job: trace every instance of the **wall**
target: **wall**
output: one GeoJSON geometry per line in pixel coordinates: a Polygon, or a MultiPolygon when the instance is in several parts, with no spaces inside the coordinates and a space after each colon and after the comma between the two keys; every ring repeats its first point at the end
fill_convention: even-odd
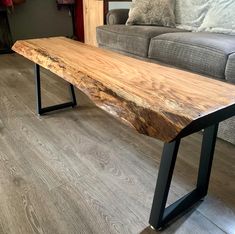
{"type": "Polygon", "coordinates": [[[14,12],[9,16],[9,20],[11,29],[12,36],[14,41],[20,39],[33,38],[55,36],[72,36],[72,21],[67,9],[62,10],[58,11],[55,0],[26,0],[26,3],[19,6],[16,6],[14,12]]]}
{"type": "Polygon", "coordinates": [[[125,8],[123,9],[129,8],[131,3],[129,2],[125,2],[121,3],[117,2],[111,2],[109,6],[110,9],[120,9],[125,8]]]}

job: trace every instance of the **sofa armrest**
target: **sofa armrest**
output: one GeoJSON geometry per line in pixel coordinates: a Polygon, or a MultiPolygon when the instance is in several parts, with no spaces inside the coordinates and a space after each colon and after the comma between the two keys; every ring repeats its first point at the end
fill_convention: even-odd
{"type": "Polygon", "coordinates": [[[106,17],[106,20],[108,25],[121,24],[125,24],[128,18],[129,9],[115,9],[110,11],[109,11],[106,17]]]}

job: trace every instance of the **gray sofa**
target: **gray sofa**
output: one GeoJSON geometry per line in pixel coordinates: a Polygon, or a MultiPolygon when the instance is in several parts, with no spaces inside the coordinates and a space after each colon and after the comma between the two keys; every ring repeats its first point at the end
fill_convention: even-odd
{"type": "MultiPolygon", "coordinates": [[[[157,26],[126,26],[125,23],[128,17],[129,9],[119,9],[110,11],[107,15],[107,25],[101,26],[97,28],[97,40],[99,47],[101,47],[116,51],[123,54],[152,62],[162,63],[208,76],[216,79],[220,79],[228,82],[235,83],[235,36],[203,32],[192,32],[183,30],[176,28],[169,28],[157,26]]],[[[220,124],[219,137],[231,143],[235,144],[235,117],[220,124]]]]}

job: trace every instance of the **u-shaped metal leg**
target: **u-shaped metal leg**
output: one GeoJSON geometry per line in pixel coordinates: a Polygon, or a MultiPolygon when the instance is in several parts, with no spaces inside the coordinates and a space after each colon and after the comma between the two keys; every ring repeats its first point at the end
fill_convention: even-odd
{"type": "Polygon", "coordinates": [[[71,96],[71,102],[64,103],[52,106],[42,108],[41,93],[41,85],[40,70],[40,66],[37,64],[35,64],[35,76],[36,94],[36,106],[37,114],[42,115],[46,113],[70,107],[74,107],[77,105],[75,93],[74,88],[72,84],[69,85],[69,89],[71,96]]]}
{"type": "Polygon", "coordinates": [[[200,200],[207,195],[212,164],[218,128],[218,123],[205,129],[203,134],[203,138],[201,152],[200,162],[196,189],[184,196],[174,203],[169,206],[170,207],[165,208],[169,191],[173,173],[177,156],[180,143],[180,139],[170,143],[166,143],[163,150],[157,182],[149,222],[152,227],[157,230],[161,229],[165,225],[173,219],[180,215],[183,212],[191,207],[200,200]]]}

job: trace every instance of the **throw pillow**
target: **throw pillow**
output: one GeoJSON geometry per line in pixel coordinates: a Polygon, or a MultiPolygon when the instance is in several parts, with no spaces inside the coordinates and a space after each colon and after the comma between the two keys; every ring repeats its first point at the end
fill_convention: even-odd
{"type": "Polygon", "coordinates": [[[199,31],[205,31],[217,33],[222,33],[226,34],[235,35],[235,1],[233,0],[214,0],[214,2],[211,8],[205,18],[202,25],[201,26],[198,30],[199,31]]]}
{"type": "Polygon", "coordinates": [[[175,17],[174,12],[175,0],[133,0],[132,3],[129,13],[129,17],[126,24],[129,25],[155,25],[171,27],[175,27],[175,17]]]}
{"type": "Polygon", "coordinates": [[[177,28],[193,31],[197,31],[198,27],[199,28],[203,21],[210,7],[213,0],[176,0],[175,12],[177,28]]]}

